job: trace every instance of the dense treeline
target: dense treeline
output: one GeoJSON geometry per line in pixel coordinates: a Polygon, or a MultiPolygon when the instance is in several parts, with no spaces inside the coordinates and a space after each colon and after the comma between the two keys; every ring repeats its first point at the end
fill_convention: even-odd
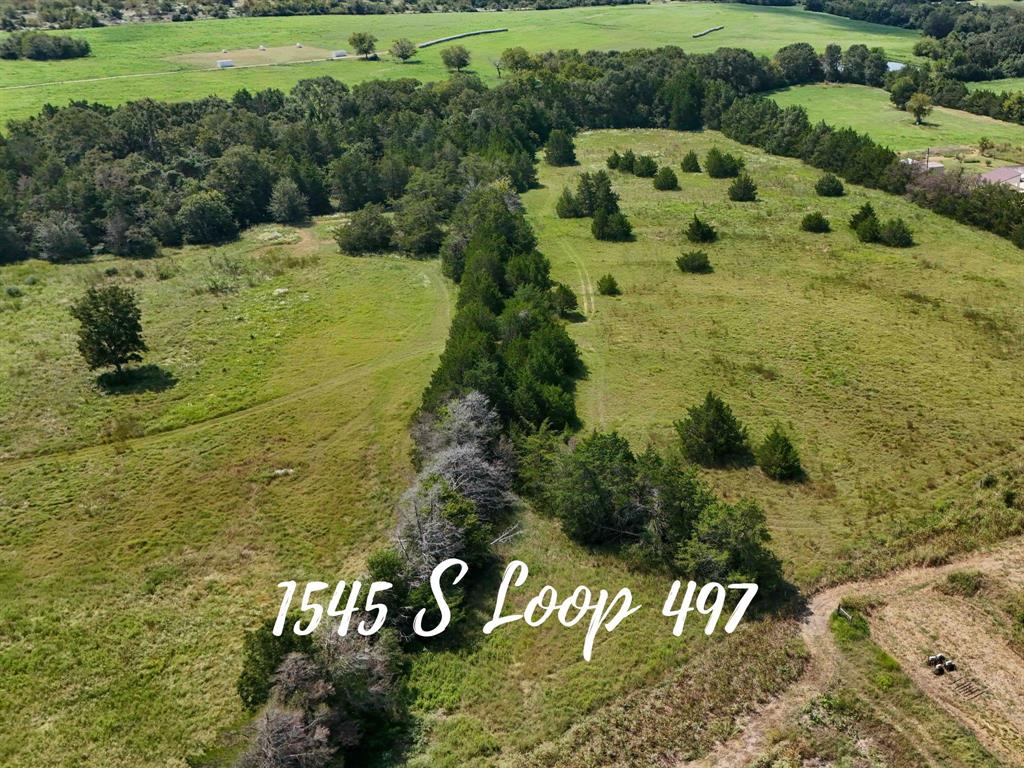
{"type": "MultiPolygon", "coordinates": [[[[436,247],[465,190],[504,178],[518,192],[535,181],[534,155],[556,128],[571,134],[582,128],[630,127],[711,128],[775,154],[796,157],[854,183],[901,194],[920,182],[894,153],[852,130],[810,123],[802,108],[782,108],[755,93],[784,84],[829,76],[839,61],[846,77],[873,75],[872,52],[855,45],[844,52],[832,46],[819,57],[803,43],[781,49],[773,60],[733,48],[693,57],[676,48],[614,52],[506,53],[510,76],[498,87],[488,90],[473,76],[458,74],[446,82],[423,85],[410,80],[364,83],[351,88],[328,78],[302,81],[288,94],[273,90],[174,104],[143,100],[114,108],[76,103],[64,108],[47,108],[36,118],[10,123],[0,146],[0,252],[8,259],[30,254],[55,260],[82,257],[84,246],[124,255],[148,256],[162,244],[214,242],[234,236],[238,228],[283,217],[281,211],[359,211],[369,204],[380,205],[382,217],[363,216],[373,237],[387,236],[406,252],[427,255],[436,247]],[[291,205],[270,206],[275,195],[291,205]]],[[[963,183],[933,206],[939,212],[1024,243],[1024,211],[1017,195],[963,183]]],[[[916,194],[913,199],[930,206],[937,196],[916,194]]]]}
{"type": "Polygon", "coordinates": [[[55,35],[32,31],[25,31],[8,36],[0,42],[0,59],[16,59],[51,60],[76,58],[88,56],[92,51],[87,41],[65,36],[55,35]]]}
{"type": "Polygon", "coordinates": [[[943,75],[953,80],[968,81],[1024,76],[1024,12],[1012,7],[992,6],[947,0],[936,2],[927,0],[806,0],[806,9],[813,11],[821,11],[863,21],[922,30],[926,37],[915,46],[915,53],[932,58],[941,65],[943,75]]]}

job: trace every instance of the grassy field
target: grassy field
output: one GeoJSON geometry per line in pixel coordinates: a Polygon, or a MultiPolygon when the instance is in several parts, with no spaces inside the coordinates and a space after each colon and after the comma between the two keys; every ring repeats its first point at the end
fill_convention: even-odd
{"type": "Polygon", "coordinates": [[[392,527],[392,504],[408,480],[407,425],[448,331],[449,296],[436,263],[342,258],[320,228],[280,233],[294,246],[265,245],[266,228],[250,231],[241,243],[222,249],[185,249],[145,263],[106,258],[90,264],[57,266],[34,262],[0,268],[0,285],[23,287],[22,299],[0,298],[5,452],[23,457],[0,462],[0,747],[0,764],[7,766],[81,765],[108,766],[183,765],[184,756],[200,751],[243,715],[235,690],[242,630],[276,611],[280,579],[347,578],[392,527]],[[178,381],[160,392],[105,394],[77,361],[67,303],[98,279],[130,284],[140,297],[152,362],[178,381]],[[131,427],[110,445],[105,422],[114,419],[131,427]],[[210,293],[210,282],[233,281],[232,292],[210,293]],[[40,458],[28,454],[39,449],[63,451],[40,458]],[[275,478],[275,468],[295,473],[275,478]]]}
{"type": "Polygon", "coordinates": [[[896,109],[889,100],[889,94],[883,90],[857,85],[808,85],[786,89],[773,94],[773,98],[782,106],[803,105],[812,121],[823,120],[835,126],[848,126],[871,135],[875,140],[897,151],[905,151],[962,147],[976,147],[981,137],[1012,146],[1017,153],[1024,153],[1024,128],[1013,124],[937,106],[922,126],[915,125],[911,114],[896,109]]]}
{"type": "Polygon", "coordinates": [[[854,187],[841,199],[817,199],[811,188],[819,173],[798,162],[743,148],[714,133],[609,131],[584,134],[577,142],[582,169],[599,168],[613,147],[652,153],[660,162],[676,165],[689,148],[702,155],[714,144],[740,153],[760,187],[761,202],[730,203],[725,194],[728,183],[699,175],[681,174],[682,191],[657,193],[649,180],[615,173],[613,181],[637,233],[635,243],[596,243],[585,220],[559,220],[553,215],[556,197],[581,169],[542,169],[542,188],[524,196],[555,276],[582,292],[589,321],[571,326],[591,374],[581,387],[578,403],[587,427],[618,428],[638,445],[673,441],[672,423],[711,388],[723,396],[759,440],[776,420],[791,430],[811,479],[798,486],[767,483],[757,469],[711,472],[714,484],[728,497],[751,496],[765,503],[778,550],[796,580],[805,587],[851,566],[868,567],[881,552],[857,549],[867,536],[928,513],[939,499],[969,491],[981,468],[1002,465],[1018,452],[1024,428],[1024,390],[1020,389],[1024,328],[1019,297],[1024,289],[1024,256],[1005,240],[966,228],[894,197],[854,187]],[[919,245],[907,251],[860,244],[844,222],[866,200],[885,218],[899,214],[910,224],[919,245]],[[721,229],[721,241],[707,248],[716,272],[708,276],[681,275],[673,260],[687,245],[680,231],[695,211],[721,229]],[[833,234],[815,235],[798,231],[801,216],[816,209],[832,220],[833,234]],[[614,274],[624,293],[618,298],[594,296],[593,286],[604,273],[614,274]]]}
{"type": "Polygon", "coordinates": [[[971,82],[966,84],[969,90],[974,90],[983,89],[997,92],[1010,91],[1020,91],[1024,90],[1024,76],[1017,78],[1008,78],[996,80],[971,82]]]}
{"type": "Polygon", "coordinates": [[[0,61],[0,126],[9,118],[33,115],[46,103],[63,104],[75,98],[111,104],[144,97],[177,100],[213,94],[228,96],[244,86],[251,90],[269,87],[287,89],[302,78],[330,75],[348,82],[403,77],[433,80],[446,76],[440,59],[441,45],[423,50],[414,62],[403,65],[385,56],[379,61],[329,61],[211,71],[209,60],[197,61],[189,54],[212,54],[214,58],[230,58],[232,51],[302,45],[331,50],[348,47],[347,38],[354,31],[370,31],[379,38],[379,49],[386,50],[393,40],[405,36],[417,42],[475,29],[507,27],[509,32],[469,38],[459,42],[472,52],[473,70],[489,81],[497,80],[492,63],[505,48],[519,45],[535,52],[560,48],[615,49],[677,45],[695,53],[724,47],[743,47],[768,56],[787,43],[806,40],[821,49],[830,42],[882,46],[895,59],[910,60],[916,32],[863,23],[793,8],[691,2],[621,7],[588,7],[551,11],[527,11],[486,14],[449,13],[372,16],[329,16],[235,19],[184,23],[140,24],[68,32],[91,42],[93,56],[64,62],[0,61]],[[717,24],[725,29],[695,40],[690,35],[717,24]]]}

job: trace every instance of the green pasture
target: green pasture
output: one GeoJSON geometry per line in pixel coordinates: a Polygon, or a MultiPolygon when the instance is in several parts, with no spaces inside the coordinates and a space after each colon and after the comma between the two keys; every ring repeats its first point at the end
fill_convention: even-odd
{"type": "Polygon", "coordinates": [[[214,94],[227,97],[242,87],[252,90],[270,87],[289,89],[300,79],[328,75],[351,83],[380,78],[414,77],[426,81],[447,76],[440,59],[441,45],[425,49],[410,63],[402,65],[385,55],[378,61],[348,60],[221,70],[199,69],[177,58],[184,54],[229,52],[219,57],[230,58],[232,50],[302,45],[330,50],[348,48],[347,38],[353,31],[368,31],[379,37],[379,49],[385,52],[393,40],[404,37],[420,42],[466,31],[505,27],[510,31],[460,40],[473,54],[472,70],[492,83],[498,75],[491,63],[506,48],[519,45],[535,52],[558,49],[622,49],[676,45],[693,52],[711,51],[721,47],[740,47],[768,56],[786,44],[805,40],[819,49],[830,43],[880,45],[895,59],[910,60],[916,32],[854,21],[791,7],[765,7],[699,2],[614,7],[584,7],[561,10],[490,13],[401,14],[377,16],[321,16],[229,19],[182,23],[135,24],[68,32],[91,42],[94,55],[82,59],[49,62],[0,61],[0,123],[34,114],[46,103],[61,105],[75,98],[112,104],[140,98],[179,100],[214,94]],[[691,34],[722,24],[725,29],[694,40],[691,34]]]}
{"type": "Polygon", "coordinates": [[[729,403],[757,441],[778,421],[790,432],[802,455],[810,481],[795,486],[769,482],[756,468],[709,472],[715,486],[730,499],[748,495],[765,505],[776,548],[797,582],[805,586],[878,563],[885,552],[857,547],[871,535],[896,530],[930,512],[938,501],[972,491],[978,474],[1018,457],[1024,426],[1024,393],[1022,389],[1024,254],[1004,239],[964,227],[893,196],[854,187],[843,198],[818,198],[812,189],[819,172],[801,163],[740,146],[713,132],[606,131],[583,134],[577,141],[579,168],[541,169],[542,187],[524,196],[555,277],[580,292],[588,321],[570,326],[590,372],[577,397],[586,428],[618,429],[639,446],[674,442],[673,422],[712,389],[729,403]],[[601,243],[592,238],[588,220],[560,220],[553,215],[558,194],[583,170],[599,169],[612,149],[634,149],[675,167],[690,148],[702,156],[714,145],[741,154],[760,190],[758,203],[732,203],[725,196],[729,181],[680,172],[681,191],[657,192],[649,180],[613,171],[613,183],[637,233],[635,243],[601,243]],[[900,215],[912,229],[918,245],[905,251],[860,243],[845,223],[854,210],[868,200],[883,219],[900,215]],[[697,247],[686,242],[681,230],[696,212],[720,230],[720,241],[705,248],[716,271],[709,275],[682,274],[674,263],[680,253],[697,247]],[[819,210],[831,221],[833,233],[821,235],[799,231],[802,216],[819,210]],[[617,277],[621,297],[595,296],[594,285],[605,272],[617,277]]]}
{"type": "Polygon", "coordinates": [[[1024,127],[967,112],[938,107],[926,118],[923,125],[915,125],[913,115],[899,110],[890,102],[888,93],[883,90],[860,85],[834,85],[816,84],[795,87],[776,92],[772,96],[781,106],[800,105],[805,107],[812,122],[821,120],[839,127],[851,127],[860,132],[867,133],[878,142],[897,151],[954,148],[976,148],[981,138],[986,137],[999,144],[1009,145],[1015,151],[1024,152],[1024,127]]]}

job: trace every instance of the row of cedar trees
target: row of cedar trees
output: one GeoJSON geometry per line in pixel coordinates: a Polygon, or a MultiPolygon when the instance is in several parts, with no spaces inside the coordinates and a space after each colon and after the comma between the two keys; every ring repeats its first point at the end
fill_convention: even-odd
{"type": "MultiPolygon", "coordinates": [[[[384,580],[394,585],[386,597],[390,617],[385,630],[367,639],[351,631],[342,638],[330,626],[306,639],[288,632],[276,639],[266,626],[247,635],[239,691],[248,707],[262,709],[241,762],[249,768],[268,768],[286,751],[312,755],[309,767],[325,766],[340,754],[352,757],[386,748],[406,724],[401,658],[433,647],[411,631],[416,612],[427,609],[426,627],[434,621],[428,578],[435,565],[453,556],[469,563],[471,576],[445,590],[456,623],[468,620],[467,595],[497,559],[490,544],[510,525],[520,497],[528,498],[540,512],[557,517],[567,535],[586,546],[618,549],[634,565],[724,582],[756,581],[769,598],[783,586],[780,563],[769,550],[764,512],[753,501],[727,503],[716,498],[695,467],[745,465],[753,458],[745,429],[713,394],[677,424],[680,444],[664,456],[650,449],[637,456],[620,434],[595,432],[576,441],[575,383],[586,371],[561,317],[577,302],[569,289],[553,282],[513,187],[501,181],[474,188],[457,204],[441,247],[442,270],[460,285],[457,309],[445,347],[412,429],[417,477],[400,502],[392,544],[369,556],[367,581],[384,580]]],[[[783,481],[803,478],[798,455],[782,430],[776,427],[755,453],[767,473],[783,481]]]]}

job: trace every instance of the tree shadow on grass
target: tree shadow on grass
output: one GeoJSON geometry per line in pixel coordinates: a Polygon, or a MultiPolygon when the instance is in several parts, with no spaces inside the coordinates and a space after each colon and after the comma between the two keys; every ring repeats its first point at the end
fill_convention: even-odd
{"type": "Polygon", "coordinates": [[[174,387],[178,381],[174,374],[155,364],[151,364],[129,369],[120,373],[114,372],[107,372],[97,377],[97,384],[106,394],[115,395],[137,394],[149,392],[161,392],[174,387]]]}

